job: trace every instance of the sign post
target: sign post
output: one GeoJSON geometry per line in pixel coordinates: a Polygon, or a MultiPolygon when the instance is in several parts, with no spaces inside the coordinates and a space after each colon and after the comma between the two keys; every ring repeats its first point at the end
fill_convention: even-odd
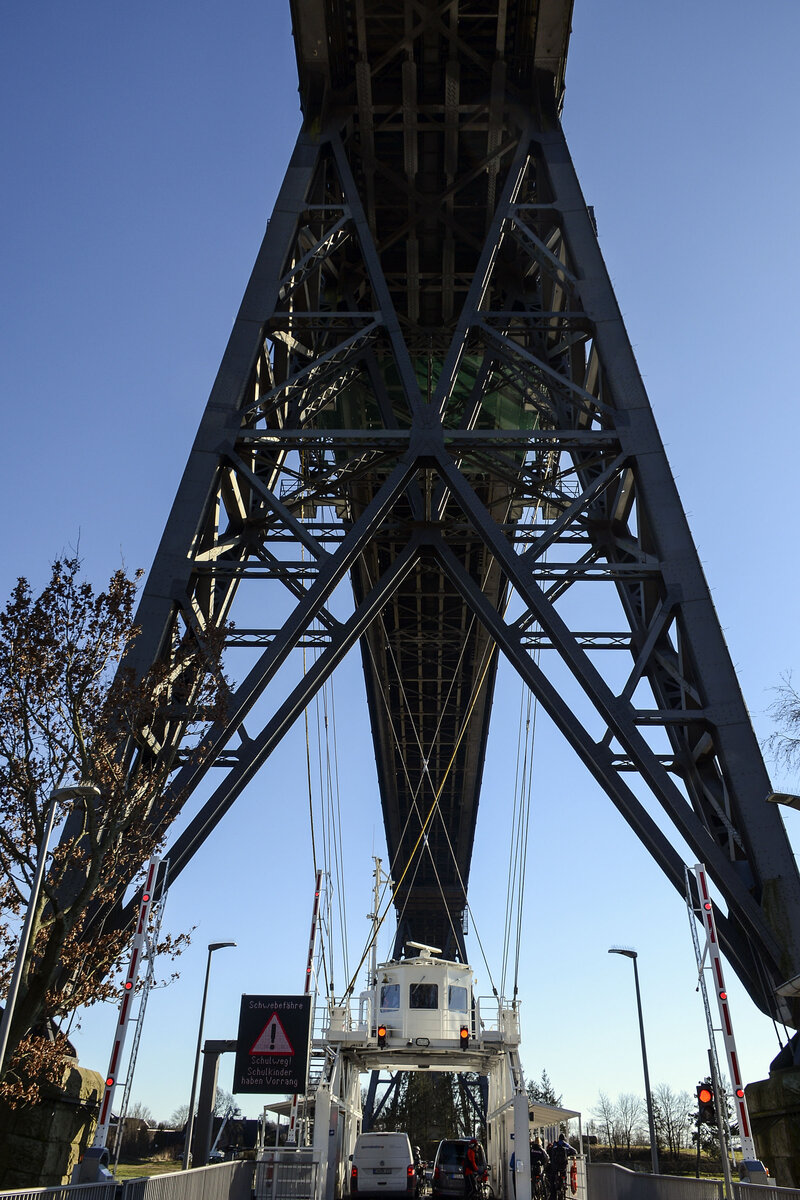
{"type": "Polygon", "coordinates": [[[308,1062],[311,1010],[311,995],[280,996],[242,995],[232,1091],[236,1093],[263,1094],[281,1094],[305,1091],[308,1062]]]}

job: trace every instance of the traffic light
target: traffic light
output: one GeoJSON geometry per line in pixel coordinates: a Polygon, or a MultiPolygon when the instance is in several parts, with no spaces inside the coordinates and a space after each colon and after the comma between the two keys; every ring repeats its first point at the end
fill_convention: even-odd
{"type": "Polygon", "coordinates": [[[460,1028],[459,1040],[461,1049],[466,1050],[469,1044],[469,1030],[467,1026],[463,1025],[460,1028]]]}
{"type": "Polygon", "coordinates": [[[701,1124],[713,1125],[717,1123],[716,1110],[714,1100],[714,1093],[711,1086],[703,1083],[698,1085],[696,1091],[698,1103],[698,1123],[701,1124]]]}
{"type": "Polygon", "coordinates": [[[377,1036],[379,1048],[384,1048],[386,1045],[387,1027],[383,1024],[382,1024],[377,1027],[377,1036]]]}

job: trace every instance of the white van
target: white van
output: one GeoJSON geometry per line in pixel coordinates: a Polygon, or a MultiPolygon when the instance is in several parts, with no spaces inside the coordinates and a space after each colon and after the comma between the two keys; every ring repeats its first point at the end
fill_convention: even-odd
{"type": "Polygon", "coordinates": [[[350,1196],[375,1197],[389,1193],[398,1196],[415,1196],[417,1191],[417,1176],[410,1142],[407,1133],[385,1133],[371,1132],[358,1135],[352,1158],[350,1180],[350,1196]]]}

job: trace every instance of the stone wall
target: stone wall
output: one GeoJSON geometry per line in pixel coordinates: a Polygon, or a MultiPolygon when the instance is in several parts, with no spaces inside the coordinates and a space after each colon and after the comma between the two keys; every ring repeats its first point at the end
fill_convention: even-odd
{"type": "Polygon", "coordinates": [[[5,1189],[57,1185],[70,1182],[71,1171],[85,1149],[91,1145],[104,1086],[103,1077],[97,1072],[81,1068],[76,1061],[67,1059],[65,1063],[61,1089],[46,1087],[42,1089],[42,1099],[39,1105],[12,1110],[0,1105],[0,1188],[5,1189]]]}
{"type": "Polygon", "coordinates": [[[746,1086],[746,1097],[758,1154],[779,1187],[800,1188],[800,1068],[793,1068],[771,1071],[769,1078],[746,1086]]]}

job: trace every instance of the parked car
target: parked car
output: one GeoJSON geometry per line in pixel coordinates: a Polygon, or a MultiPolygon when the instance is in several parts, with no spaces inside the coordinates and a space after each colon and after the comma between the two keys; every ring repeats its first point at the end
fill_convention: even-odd
{"type": "MultiPolygon", "coordinates": [[[[465,1197],[464,1162],[470,1139],[444,1139],[440,1142],[435,1155],[432,1178],[432,1194],[434,1198],[454,1196],[465,1197]]],[[[486,1160],[483,1148],[479,1144],[477,1148],[477,1161],[480,1169],[486,1170],[486,1160]]]]}
{"type": "Polygon", "coordinates": [[[390,1194],[397,1196],[417,1196],[418,1181],[412,1148],[407,1133],[385,1133],[369,1132],[358,1136],[352,1157],[350,1177],[350,1196],[374,1197],[390,1194]]]}

